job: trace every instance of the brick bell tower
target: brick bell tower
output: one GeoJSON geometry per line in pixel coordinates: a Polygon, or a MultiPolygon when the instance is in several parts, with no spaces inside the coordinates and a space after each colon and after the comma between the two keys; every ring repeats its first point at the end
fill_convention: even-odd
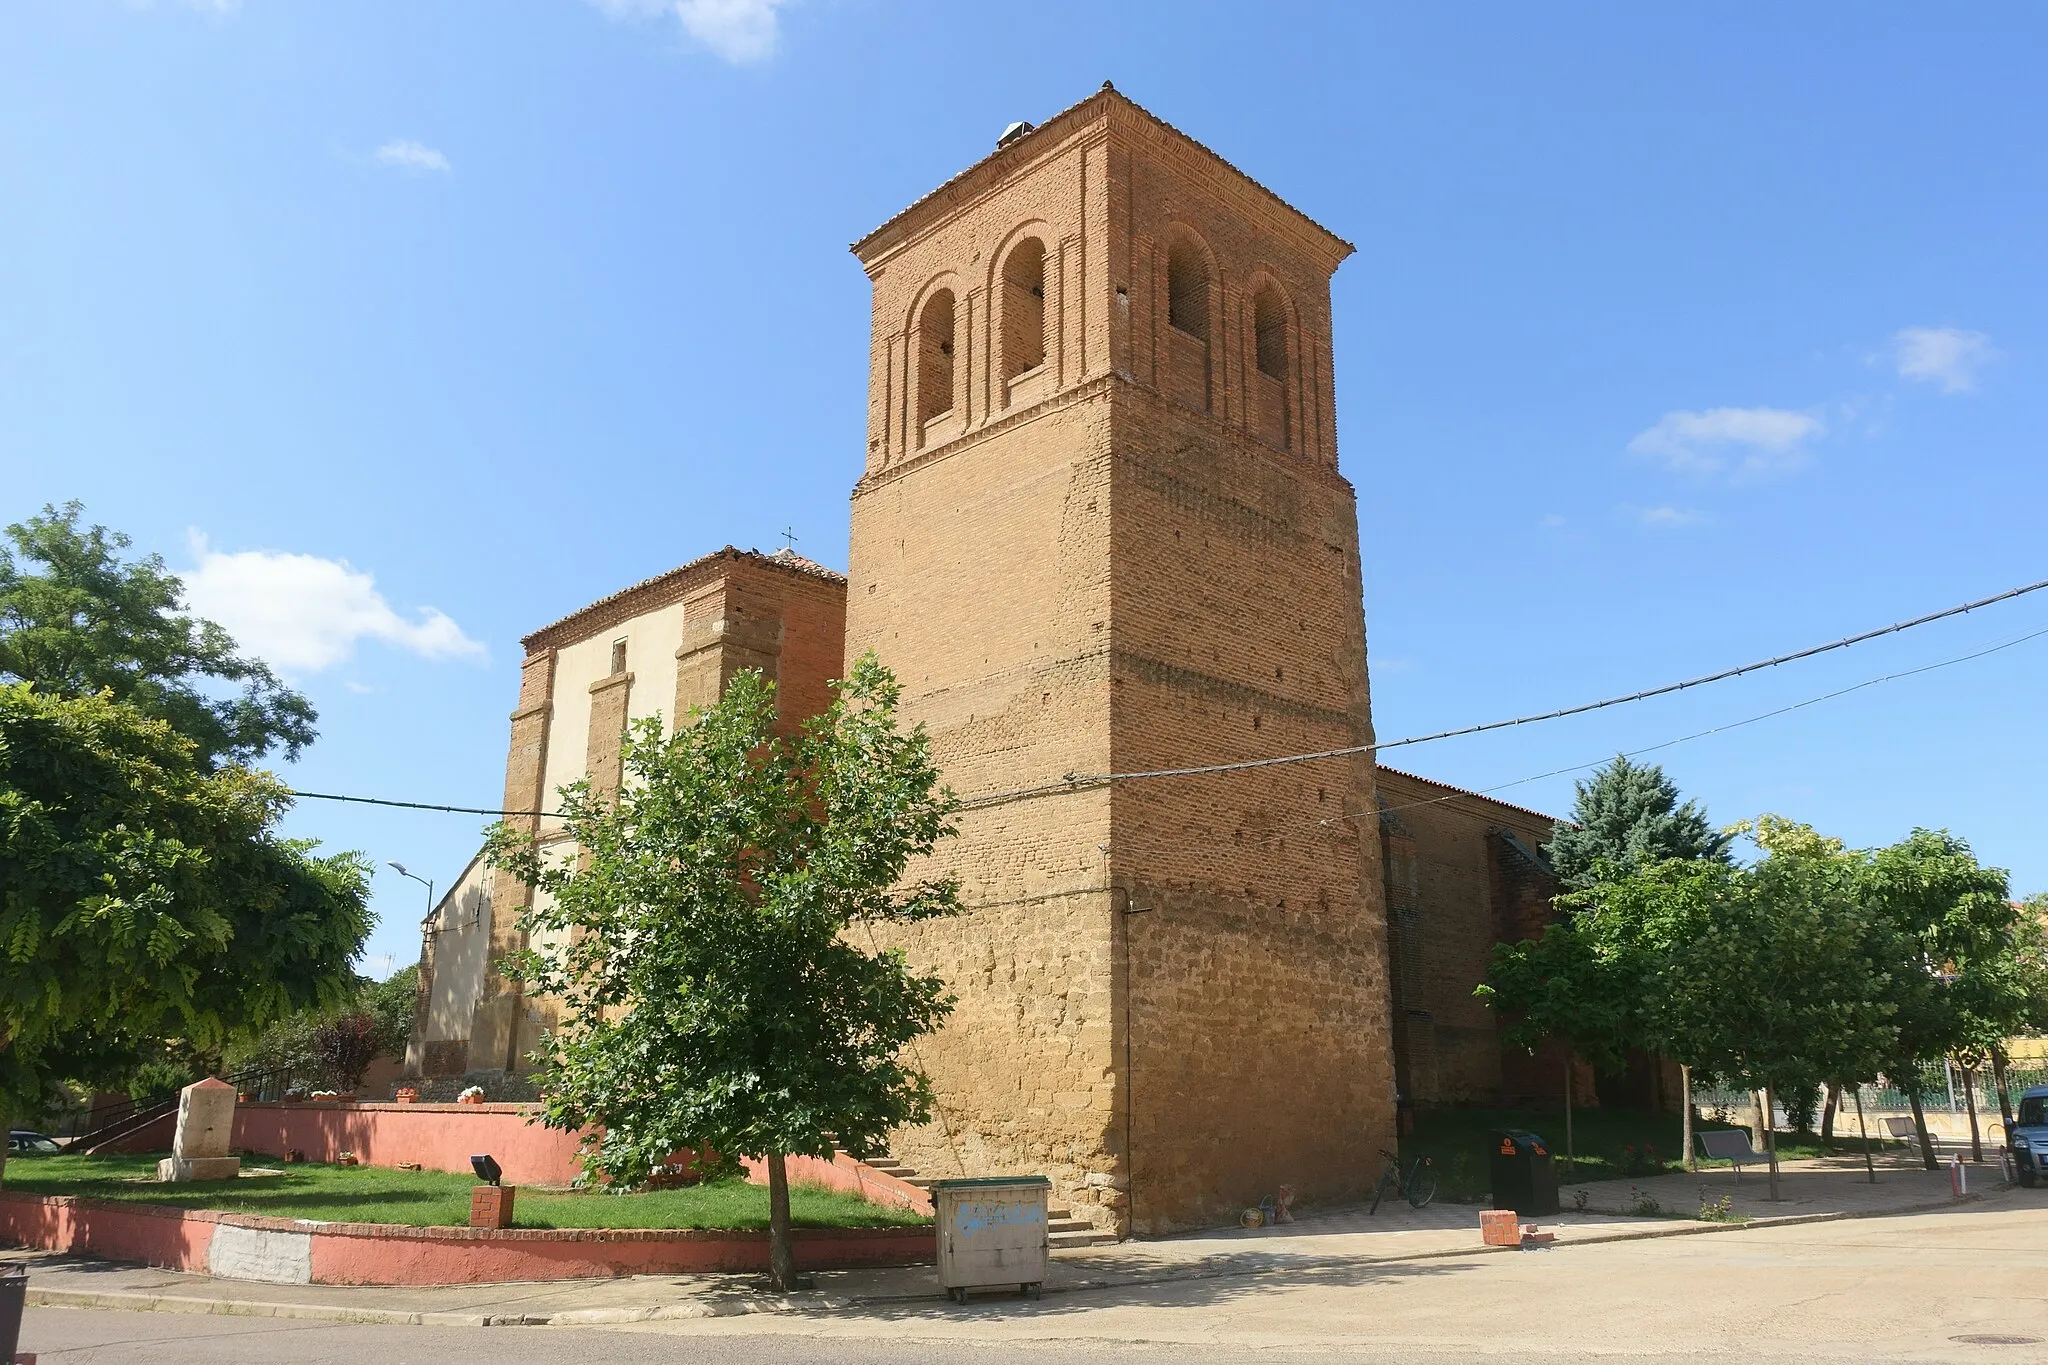
{"type": "Polygon", "coordinates": [[[928,726],[947,781],[968,805],[939,861],[959,877],[970,914],[899,933],[911,961],[945,976],[958,1002],[948,1026],[916,1051],[939,1096],[937,1122],[899,1136],[899,1158],[928,1175],[1044,1171],[1075,1216],[1120,1233],[1217,1223],[1288,1183],[1307,1201],[1360,1194],[1395,1135],[1385,923],[1373,765],[1362,757],[1110,784],[1064,777],[1227,763],[1371,742],[1355,492],[1336,467],[1329,278],[1352,248],[1209,151],[1106,86],[1041,127],[1009,133],[995,151],[854,245],[874,289],[866,466],[853,492],[847,655],[874,649],[903,682],[905,715],[928,726]]]}

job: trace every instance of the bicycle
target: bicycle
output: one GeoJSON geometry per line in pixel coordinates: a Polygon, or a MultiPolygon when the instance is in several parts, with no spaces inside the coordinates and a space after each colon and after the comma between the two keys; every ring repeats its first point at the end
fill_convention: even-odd
{"type": "Polygon", "coordinates": [[[1418,1157],[1404,1177],[1397,1154],[1381,1148],[1381,1154],[1388,1159],[1388,1164],[1376,1187],[1370,1213],[1375,1215],[1384,1199],[1390,1194],[1405,1198],[1412,1207],[1419,1210],[1431,1203],[1436,1192],[1436,1178],[1431,1159],[1426,1156],[1418,1157]]]}

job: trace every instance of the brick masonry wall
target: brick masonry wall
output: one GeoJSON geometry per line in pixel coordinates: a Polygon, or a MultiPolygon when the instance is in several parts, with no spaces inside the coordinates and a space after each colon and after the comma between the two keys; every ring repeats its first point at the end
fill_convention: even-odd
{"type": "MultiPolygon", "coordinates": [[[[621,777],[620,740],[629,719],[661,711],[670,727],[691,706],[712,702],[741,668],[759,667],[777,682],[782,721],[790,726],[826,707],[843,658],[845,579],[813,564],[728,547],[606,598],[527,637],[519,703],[511,718],[504,808],[516,811],[551,810],[555,787],[587,775],[599,790],[616,790],[621,777]],[[612,641],[624,638],[634,667],[623,673],[610,673],[612,641]],[[659,686],[637,685],[643,669],[659,686]]],[[[558,1017],[556,1001],[529,996],[495,969],[502,957],[527,945],[516,923],[530,901],[530,889],[506,873],[491,873],[489,944],[467,1035],[418,1039],[419,1066],[428,1074],[523,1071],[526,1056],[558,1017]]],[[[436,992],[452,999],[465,989],[436,961],[436,992]]],[[[547,838],[547,820],[516,816],[509,823],[547,838]]]]}
{"type": "MultiPolygon", "coordinates": [[[[1554,820],[1541,814],[1382,766],[1378,786],[1387,811],[1384,824],[1404,1095],[1415,1102],[1496,1104],[1527,1098],[1546,1100],[1562,1091],[1562,1055],[1546,1047],[1535,1056],[1503,1046],[1498,1016],[1472,993],[1484,978],[1495,943],[1529,936],[1547,922],[1554,883],[1499,833],[1509,831],[1525,850],[1538,851],[1550,839],[1554,820]]],[[[1586,1103],[1595,1099],[1589,1074],[1582,1083],[1586,1103]]]]}
{"type": "MultiPolygon", "coordinates": [[[[949,782],[968,798],[1114,768],[1209,762],[1362,742],[1371,735],[1352,489],[1336,473],[1328,383],[1327,277],[1349,249],[1209,153],[1107,92],[952,181],[855,247],[875,285],[868,468],[854,494],[848,652],[874,647],[904,680],[907,716],[928,725],[949,782]],[[1005,385],[989,344],[1001,262],[1029,234],[1047,246],[1045,373],[1005,385]],[[1193,381],[1163,371],[1166,250],[1193,232],[1213,265],[1208,345],[1195,344],[1193,381]],[[1290,371],[1281,392],[1300,411],[1280,433],[1244,399],[1252,338],[1248,298],[1261,281],[1288,292],[1290,371]],[[944,420],[918,426],[915,323],[937,288],[956,296],[955,405],[944,420]]],[[[1217,779],[1085,789],[967,811],[939,867],[959,877],[974,913],[899,936],[914,962],[944,974],[959,998],[953,1021],[920,1049],[941,1099],[939,1121],[899,1138],[899,1156],[935,1173],[1044,1169],[1059,1201],[1105,1226],[1154,1230],[1224,1219],[1284,1182],[1317,1199],[1355,1193],[1394,1128],[1379,843],[1332,814],[1373,807],[1370,764],[1335,761],[1217,779]]]]}
{"type": "MultiPolygon", "coordinates": [[[[1113,875],[1135,902],[1130,931],[1132,1176],[1140,1227],[1222,1221],[1285,1182],[1311,1202],[1358,1196],[1373,1170],[1376,1144],[1391,1145],[1393,1088],[1379,849],[1344,812],[1373,809],[1371,764],[1361,756],[1218,775],[1127,783],[1114,791],[1113,875]]],[[[1240,433],[1142,389],[1117,396],[1114,769],[1135,771],[1226,762],[1369,743],[1354,506],[1349,488],[1324,467],[1252,445],[1240,433]]]]}
{"type": "MultiPolygon", "coordinates": [[[[1069,771],[1101,771],[1108,760],[1108,405],[1099,397],[1050,407],[1004,438],[964,443],[909,477],[884,479],[855,493],[847,638],[849,657],[872,648],[900,677],[907,721],[926,724],[947,782],[962,796],[980,796],[1069,771]]],[[[1103,850],[1109,839],[1107,793],[1088,791],[963,811],[935,866],[916,871],[956,875],[971,912],[957,920],[911,926],[877,940],[902,945],[915,965],[943,976],[956,1000],[951,1020],[912,1052],[940,1096],[936,1121],[897,1136],[896,1153],[922,1172],[947,1175],[1039,1170],[1054,1178],[1056,1202],[1114,1217],[1102,1203],[1115,1167],[1111,908],[1103,850]]]]}

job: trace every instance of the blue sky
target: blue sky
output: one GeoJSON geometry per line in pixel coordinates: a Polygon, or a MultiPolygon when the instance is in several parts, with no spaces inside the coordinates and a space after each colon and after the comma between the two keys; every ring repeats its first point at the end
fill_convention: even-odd
{"type": "MultiPolygon", "coordinates": [[[[1377,722],[1388,739],[1600,697],[1809,644],[2048,576],[2042,536],[2048,193],[2040,150],[2048,12],[2032,5],[1267,5],[715,0],[287,4],[280,0],[14,0],[0,26],[0,517],[73,497],[190,576],[194,599],[270,657],[319,704],[324,738],[288,776],[304,788],[495,805],[521,634],[606,592],[731,541],[845,563],[846,501],[863,445],[867,286],[845,244],[985,152],[1010,119],[1040,119],[1109,79],[1359,245],[1335,280],[1341,465],[1359,489],[1377,722]]],[[[1863,845],[1948,826],[2031,891],[2045,889],[2043,639],[1654,754],[1720,822],[1777,810],[1863,845]]],[[[1481,789],[1645,746],[2048,628],[2048,594],[1721,687],[1549,725],[1398,751],[1394,765],[1481,789]]],[[[450,879],[477,843],[477,820],[303,805],[292,829],[450,879]]],[[[424,889],[382,873],[372,966],[413,959],[424,889]]],[[[1553,813],[1570,805],[1568,774],[1499,793],[1553,813]]]]}

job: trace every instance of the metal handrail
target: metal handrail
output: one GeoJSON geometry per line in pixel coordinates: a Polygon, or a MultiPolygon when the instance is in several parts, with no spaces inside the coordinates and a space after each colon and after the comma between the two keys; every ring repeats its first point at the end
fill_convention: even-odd
{"type": "MultiPolygon", "coordinates": [[[[134,1130],[176,1109],[183,1086],[128,1101],[102,1113],[89,1129],[79,1132],[78,1124],[95,1116],[90,1110],[73,1117],[67,1125],[71,1130],[64,1137],[67,1147],[91,1146],[134,1130]]],[[[270,1082],[276,1081],[280,1096],[292,1073],[264,1068],[253,1068],[221,1078],[239,1091],[253,1091],[260,1095],[270,1082]]]]}

